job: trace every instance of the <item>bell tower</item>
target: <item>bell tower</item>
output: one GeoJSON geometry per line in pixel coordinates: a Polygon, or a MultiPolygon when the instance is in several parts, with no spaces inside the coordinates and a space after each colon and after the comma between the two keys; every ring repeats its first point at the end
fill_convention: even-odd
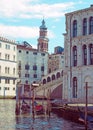
{"type": "Polygon", "coordinates": [[[48,45],[49,39],[47,37],[47,27],[46,27],[44,19],[42,21],[42,25],[40,26],[39,37],[37,40],[38,40],[38,49],[39,51],[48,52],[48,45]]]}

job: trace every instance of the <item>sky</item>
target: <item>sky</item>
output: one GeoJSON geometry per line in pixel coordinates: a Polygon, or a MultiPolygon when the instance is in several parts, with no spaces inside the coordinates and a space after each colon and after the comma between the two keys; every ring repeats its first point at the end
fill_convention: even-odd
{"type": "Polygon", "coordinates": [[[93,4],[93,0],[0,0],[0,36],[7,38],[11,40],[15,40],[16,42],[21,43],[24,41],[26,41],[30,44],[35,48],[37,48],[37,40],[39,37],[39,27],[41,26],[43,18],[44,18],[48,33],[49,43],[49,47],[48,49],[50,54],[54,52],[54,47],[59,46],[63,47],[64,49],[64,38],[63,33],[65,33],[65,27],[66,29],[65,20],[65,14],[71,12],[81,9],[87,8],[91,5],[93,4]]]}

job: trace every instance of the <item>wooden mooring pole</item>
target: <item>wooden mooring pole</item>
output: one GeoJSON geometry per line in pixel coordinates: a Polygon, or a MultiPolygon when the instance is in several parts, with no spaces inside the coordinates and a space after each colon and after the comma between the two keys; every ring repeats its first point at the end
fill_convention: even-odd
{"type": "Polygon", "coordinates": [[[50,97],[51,92],[52,91],[48,90],[47,97],[47,113],[49,116],[50,117],[51,108],[50,97]]]}
{"type": "Polygon", "coordinates": [[[85,130],[88,130],[87,121],[87,111],[88,99],[88,83],[86,82],[85,90],[86,92],[86,97],[85,110],[85,130]]]}
{"type": "Polygon", "coordinates": [[[35,116],[35,94],[34,89],[35,89],[33,85],[32,87],[32,116],[34,120],[35,116]]]}

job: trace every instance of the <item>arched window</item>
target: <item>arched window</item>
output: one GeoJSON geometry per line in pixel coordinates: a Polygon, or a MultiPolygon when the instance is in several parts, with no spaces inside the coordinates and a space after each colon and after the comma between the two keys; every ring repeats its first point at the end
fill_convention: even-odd
{"type": "Polygon", "coordinates": [[[87,19],[85,17],[83,20],[83,35],[87,35],[87,19]]]}
{"type": "Polygon", "coordinates": [[[93,17],[90,17],[89,22],[89,34],[92,34],[93,32],[93,17]]]}
{"type": "Polygon", "coordinates": [[[51,80],[49,76],[47,79],[47,82],[50,82],[51,80]]]}
{"type": "Polygon", "coordinates": [[[77,78],[75,76],[73,79],[73,98],[77,98],[77,78]]]}
{"type": "Polygon", "coordinates": [[[77,66],[77,47],[75,45],[73,48],[73,65],[76,66],[77,66]]]}
{"type": "Polygon", "coordinates": [[[83,45],[83,64],[86,65],[87,65],[87,49],[86,45],[83,45]]]}
{"type": "Polygon", "coordinates": [[[46,84],[46,79],[43,79],[43,84],[46,84]]]}
{"type": "Polygon", "coordinates": [[[59,78],[60,78],[60,72],[57,72],[56,77],[59,78]]]}
{"type": "Polygon", "coordinates": [[[77,20],[74,20],[73,23],[73,37],[76,37],[77,35],[77,20]]]}
{"type": "Polygon", "coordinates": [[[93,44],[91,44],[89,45],[90,55],[90,65],[93,65],[93,44]]]}
{"type": "Polygon", "coordinates": [[[55,75],[53,73],[52,78],[52,80],[55,80],[55,75]]]}

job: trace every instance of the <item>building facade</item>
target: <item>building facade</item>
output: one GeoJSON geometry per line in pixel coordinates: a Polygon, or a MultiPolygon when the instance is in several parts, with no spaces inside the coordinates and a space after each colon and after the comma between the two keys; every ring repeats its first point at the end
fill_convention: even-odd
{"type": "Polygon", "coordinates": [[[32,46],[28,44],[23,44],[25,43],[21,44],[17,46],[18,62],[18,69],[19,79],[21,79],[21,83],[24,84],[31,84],[35,82],[39,82],[41,80],[42,76],[46,75],[48,72],[47,65],[48,67],[47,63],[48,59],[48,53],[44,52],[41,52],[36,49],[32,48],[32,46]]]}
{"type": "Polygon", "coordinates": [[[65,68],[64,67],[64,52],[60,54],[55,54],[55,53],[48,56],[48,73],[50,73],[59,69],[65,68]]]}
{"type": "Polygon", "coordinates": [[[70,100],[68,101],[72,101],[85,102],[86,86],[87,84],[88,88],[88,100],[90,103],[93,99],[93,5],[92,5],[88,8],[84,9],[69,13],[66,14],[66,32],[64,35],[64,53],[65,57],[64,59],[65,63],[64,76],[64,81],[63,79],[64,85],[64,98],[70,100]]]}
{"type": "Polygon", "coordinates": [[[0,37],[0,96],[2,97],[13,96],[13,98],[16,94],[16,79],[18,78],[17,71],[16,72],[17,68],[17,46],[15,42],[13,41],[11,41],[3,37],[0,37]]]}

